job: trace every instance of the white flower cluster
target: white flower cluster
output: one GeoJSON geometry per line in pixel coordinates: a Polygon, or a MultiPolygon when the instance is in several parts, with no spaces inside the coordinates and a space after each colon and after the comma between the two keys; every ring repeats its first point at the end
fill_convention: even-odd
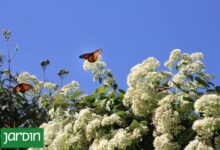
{"type": "Polygon", "coordinates": [[[180,59],[181,55],[181,50],[180,49],[177,49],[173,50],[170,54],[169,60],[165,62],[165,66],[169,68],[171,71],[174,67],[174,63],[175,65],[176,61],[180,59]]]}
{"type": "Polygon", "coordinates": [[[208,95],[204,95],[198,99],[196,101],[194,105],[196,111],[201,112],[199,113],[204,113],[202,114],[206,117],[212,116],[215,117],[220,117],[220,96],[218,96],[215,94],[210,94],[208,95]]]}
{"type": "Polygon", "coordinates": [[[49,90],[53,91],[57,89],[57,85],[53,83],[49,82],[44,82],[43,84],[44,88],[48,89],[49,90]]]}
{"type": "Polygon", "coordinates": [[[74,80],[72,82],[62,87],[58,92],[60,94],[64,96],[68,96],[68,95],[72,94],[79,89],[79,83],[74,80]]]}
{"type": "Polygon", "coordinates": [[[175,87],[177,86],[173,83],[180,84],[183,90],[184,89],[191,89],[196,90],[200,86],[198,82],[196,81],[190,81],[186,78],[189,76],[193,76],[197,74],[202,76],[205,80],[213,78],[214,77],[210,75],[205,73],[204,66],[204,65],[202,61],[203,57],[203,54],[198,52],[197,53],[193,53],[190,55],[186,53],[181,53],[181,51],[180,49],[176,49],[171,52],[168,62],[167,60],[164,65],[170,69],[171,70],[175,69],[174,68],[178,70],[178,73],[173,76],[172,81],[174,82],[169,82],[169,84],[171,87],[175,87]]]}
{"type": "Polygon", "coordinates": [[[85,108],[80,111],[79,114],[75,115],[75,119],[68,119],[58,120],[54,119],[47,124],[43,124],[41,127],[45,128],[45,139],[47,139],[45,143],[48,149],[62,149],[62,147],[66,149],[83,149],[98,150],[102,150],[106,149],[109,150],[113,150],[118,148],[125,149],[131,145],[133,141],[140,139],[142,136],[147,134],[149,129],[145,125],[141,125],[133,130],[129,130],[123,127],[124,120],[117,115],[113,114],[109,116],[105,115],[103,117],[95,113],[93,109],[89,108],[85,108]],[[119,129],[114,129],[114,124],[120,127],[119,129]]]}
{"type": "MultiPolygon", "coordinates": [[[[89,108],[90,105],[71,116],[72,115],[64,116],[66,111],[60,108],[50,110],[52,121],[41,126],[45,128],[46,145],[48,149],[79,149],[100,150],[131,149],[139,143],[148,143],[148,141],[143,141],[150,137],[153,141],[153,145],[156,150],[177,150],[181,149],[190,150],[209,150],[220,149],[220,96],[216,94],[199,94],[200,83],[194,77],[201,77],[204,81],[208,81],[213,77],[205,73],[204,66],[201,60],[203,57],[203,53],[195,53],[191,54],[183,53],[179,49],[175,49],[170,55],[169,59],[164,65],[173,71],[175,67],[174,75],[170,72],[157,70],[160,64],[158,60],[152,57],[147,59],[133,67],[127,79],[128,87],[123,99],[123,103],[127,108],[126,113],[129,112],[126,117],[117,114],[109,109],[105,113],[96,110],[96,108],[89,108]],[[158,87],[162,88],[168,83],[170,90],[166,90],[158,91],[158,87]],[[139,121],[130,123],[134,119],[139,121]],[[148,136],[149,133],[153,133],[153,135],[148,136]],[[185,135],[189,132],[192,132],[188,135],[185,135]],[[146,123],[149,119],[151,122],[146,123]],[[215,147],[212,146],[214,141],[215,147]]],[[[111,86],[115,83],[110,70],[105,69],[106,64],[100,59],[91,64],[87,61],[84,62],[84,69],[93,71],[94,80],[104,79],[104,84],[111,86]]],[[[60,90],[65,95],[71,94],[71,90],[78,90],[78,83],[75,82],[65,86],[60,90]]],[[[114,105],[109,101],[105,105],[114,105]]]]}
{"type": "Polygon", "coordinates": [[[168,133],[172,135],[176,135],[185,128],[179,125],[181,120],[180,119],[180,115],[177,111],[173,110],[175,108],[172,108],[172,103],[175,103],[176,99],[176,96],[174,95],[168,95],[162,99],[159,103],[159,107],[156,109],[154,119],[153,117],[153,122],[156,127],[156,131],[161,134],[165,134],[168,133]]]}
{"type": "Polygon", "coordinates": [[[196,120],[193,125],[193,130],[195,130],[200,138],[205,139],[211,138],[215,132],[216,130],[217,132],[220,128],[220,118],[206,117],[204,119],[196,120]]]}
{"type": "Polygon", "coordinates": [[[175,95],[168,95],[162,99],[159,103],[158,102],[159,106],[156,110],[155,113],[153,120],[153,122],[156,128],[156,137],[154,141],[154,145],[155,149],[159,149],[157,150],[163,149],[167,150],[178,149],[180,148],[179,144],[175,142],[172,142],[174,138],[174,136],[178,135],[180,132],[184,130],[184,127],[180,125],[181,119],[180,120],[180,115],[178,111],[174,110],[176,108],[171,108],[173,107],[172,105],[178,102],[178,97],[175,95]]]}
{"type": "Polygon", "coordinates": [[[137,65],[132,68],[127,80],[129,87],[125,95],[123,102],[125,106],[131,106],[132,109],[134,114],[138,116],[147,116],[156,106],[158,101],[163,97],[169,93],[166,91],[162,92],[158,92],[155,88],[154,82],[160,81],[164,81],[172,75],[168,72],[156,72],[156,70],[159,66],[159,61],[152,57],[145,60],[140,64],[137,65]]]}
{"type": "Polygon", "coordinates": [[[206,143],[199,141],[201,140],[196,139],[192,141],[185,147],[185,149],[183,150],[215,150],[209,145],[204,144],[206,143]]]}
{"type": "Polygon", "coordinates": [[[121,117],[120,118],[117,114],[113,114],[109,116],[105,115],[104,116],[101,123],[103,125],[101,126],[106,126],[116,124],[120,126],[124,125],[123,124],[123,121],[121,117]]]}
{"type": "Polygon", "coordinates": [[[180,145],[178,143],[174,142],[172,142],[173,138],[173,136],[171,134],[167,133],[160,136],[157,136],[154,140],[154,144],[153,142],[155,149],[156,150],[176,150],[180,149],[180,145]]]}
{"type": "Polygon", "coordinates": [[[91,63],[89,61],[85,60],[83,66],[84,70],[89,71],[87,70],[91,70],[93,74],[93,81],[99,80],[101,80],[99,79],[104,80],[104,84],[108,86],[112,86],[116,83],[116,79],[111,75],[109,74],[111,74],[111,70],[105,68],[106,66],[106,64],[100,59],[102,59],[100,55],[100,57],[95,62],[91,63]]]}

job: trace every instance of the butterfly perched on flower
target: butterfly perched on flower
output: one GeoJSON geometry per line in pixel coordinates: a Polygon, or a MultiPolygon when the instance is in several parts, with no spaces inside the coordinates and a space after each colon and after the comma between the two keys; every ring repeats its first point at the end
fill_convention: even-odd
{"type": "Polygon", "coordinates": [[[98,49],[98,50],[93,51],[95,52],[87,53],[83,54],[78,57],[84,59],[85,59],[92,63],[95,62],[98,58],[99,54],[103,52],[103,50],[102,49],[98,49]]]}
{"type": "Polygon", "coordinates": [[[19,92],[24,93],[29,90],[34,88],[33,87],[33,86],[29,84],[23,83],[19,83],[21,84],[17,84],[14,88],[14,90],[17,94],[19,92]]]}

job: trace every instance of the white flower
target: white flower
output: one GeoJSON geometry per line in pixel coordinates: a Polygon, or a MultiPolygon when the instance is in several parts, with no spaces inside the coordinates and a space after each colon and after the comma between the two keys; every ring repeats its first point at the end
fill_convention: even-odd
{"type": "Polygon", "coordinates": [[[115,123],[120,126],[123,124],[123,121],[121,117],[120,118],[117,114],[113,114],[109,116],[107,116],[105,115],[102,120],[102,124],[101,122],[102,126],[113,125],[115,123]]]}
{"type": "Polygon", "coordinates": [[[23,73],[19,74],[18,78],[17,76],[17,81],[20,83],[24,83],[31,82],[29,81],[36,83],[34,82],[38,82],[38,80],[36,76],[35,75],[31,75],[27,72],[21,72],[23,73]]]}
{"type": "Polygon", "coordinates": [[[189,56],[194,60],[199,59],[201,59],[203,58],[203,54],[199,52],[195,53],[193,53],[189,56]]]}
{"type": "MultiPolygon", "coordinates": [[[[101,140],[97,142],[95,140],[93,143],[90,147],[89,150],[106,150],[108,147],[108,140],[106,139],[101,139],[101,140]]],[[[110,150],[109,148],[108,150],[110,150]]]]}
{"type": "Polygon", "coordinates": [[[87,71],[88,70],[92,71],[93,75],[93,81],[100,80],[100,79],[104,81],[104,84],[110,87],[113,87],[114,84],[116,84],[116,80],[111,74],[111,70],[105,68],[106,66],[106,65],[101,59],[101,57],[99,57],[98,60],[93,63],[88,62],[90,61],[85,60],[87,61],[84,61],[83,69],[87,71]]]}
{"type": "Polygon", "coordinates": [[[185,148],[184,150],[215,150],[213,148],[208,145],[204,144],[206,143],[202,141],[199,141],[198,139],[194,139],[196,140],[191,141],[185,148]]]}
{"type": "Polygon", "coordinates": [[[40,128],[44,128],[44,145],[50,145],[53,140],[56,136],[57,132],[61,129],[62,129],[62,122],[54,122],[50,121],[52,122],[42,124],[40,127],[40,128]]]}
{"type": "Polygon", "coordinates": [[[195,121],[192,128],[194,129],[192,130],[195,130],[201,138],[205,138],[206,139],[212,137],[216,130],[217,132],[220,128],[220,118],[205,117],[205,118],[198,120],[195,121]]]}
{"type": "Polygon", "coordinates": [[[95,120],[90,121],[86,128],[86,132],[85,130],[87,140],[91,141],[93,137],[94,138],[96,135],[96,129],[98,129],[101,125],[101,121],[98,119],[93,119],[95,120]]]}
{"type": "Polygon", "coordinates": [[[126,132],[124,129],[121,129],[117,130],[117,131],[114,136],[109,142],[108,146],[109,147],[107,148],[112,150],[117,148],[120,149],[126,149],[127,146],[131,144],[131,142],[128,138],[127,130],[126,132]]]}
{"type": "Polygon", "coordinates": [[[154,58],[151,57],[143,61],[142,63],[135,66],[131,69],[131,73],[128,76],[127,82],[129,87],[125,95],[124,94],[123,104],[126,106],[132,105],[131,107],[134,114],[138,116],[146,116],[153,111],[154,107],[156,107],[157,101],[159,100],[169,92],[166,91],[162,92],[158,93],[158,92],[155,88],[155,87],[154,83],[158,81],[164,81],[171,76],[168,74],[164,72],[156,72],[155,69],[159,67],[159,61],[154,58]]]}
{"type": "Polygon", "coordinates": [[[173,135],[177,135],[178,133],[184,129],[184,127],[179,125],[181,120],[180,119],[179,113],[177,111],[173,111],[169,108],[170,106],[166,104],[164,104],[156,109],[155,115],[153,119],[153,122],[156,127],[156,130],[157,132],[165,134],[165,133],[169,133],[173,135]]]}
{"type": "Polygon", "coordinates": [[[73,92],[77,91],[79,88],[79,83],[73,80],[72,82],[62,87],[59,92],[60,93],[65,96],[67,96],[71,94],[73,94],[73,92]]]}
{"type": "Polygon", "coordinates": [[[46,89],[53,90],[55,90],[57,87],[57,85],[53,83],[49,82],[44,82],[43,85],[46,89]]]}
{"type": "Polygon", "coordinates": [[[155,148],[155,150],[176,150],[180,149],[180,145],[178,143],[172,142],[173,138],[173,136],[169,134],[164,134],[160,136],[158,136],[154,139],[154,143],[153,144],[155,148]]]}
{"type": "Polygon", "coordinates": [[[198,99],[196,101],[194,104],[195,110],[199,112],[202,112],[204,116],[207,116],[220,117],[220,96],[218,96],[215,94],[211,94],[207,95],[204,95],[198,99]]]}
{"type": "Polygon", "coordinates": [[[170,54],[169,60],[165,62],[165,64],[164,65],[170,69],[171,70],[172,70],[175,63],[179,58],[180,60],[181,54],[181,50],[179,49],[174,49],[170,54]]]}

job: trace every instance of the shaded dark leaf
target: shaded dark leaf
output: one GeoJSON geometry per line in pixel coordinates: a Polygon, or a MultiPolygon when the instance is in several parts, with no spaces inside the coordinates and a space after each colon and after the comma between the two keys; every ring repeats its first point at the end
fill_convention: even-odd
{"type": "Polygon", "coordinates": [[[202,79],[198,77],[195,77],[195,79],[197,82],[205,87],[209,87],[209,84],[205,81],[202,79]]]}

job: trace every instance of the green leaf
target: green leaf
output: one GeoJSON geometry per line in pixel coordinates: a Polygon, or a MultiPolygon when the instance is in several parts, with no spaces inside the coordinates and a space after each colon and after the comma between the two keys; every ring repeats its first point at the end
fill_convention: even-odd
{"type": "Polygon", "coordinates": [[[90,94],[92,95],[85,96],[80,99],[79,98],[79,103],[83,104],[86,103],[90,103],[90,104],[94,102],[97,96],[97,94],[90,94]]]}
{"type": "Polygon", "coordinates": [[[123,118],[125,118],[127,115],[128,114],[124,111],[118,111],[116,114],[123,118]]]}
{"type": "Polygon", "coordinates": [[[106,94],[108,90],[108,86],[99,86],[101,87],[97,88],[97,92],[101,95],[105,95],[106,94]]]}
{"type": "Polygon", "coordinates": [[[52,105],[56,111],[57,107],[62,106],[62,107],[66,107],[67,105],[66,100],[63,98],[58,98],[60,99],[56,99],[53,103],[52,105]]]}
{"type": "Polygon", "coordinates": [[[76,99],[76,98],[84,93],[84,91],[76,91],[75,94],[74,92],[70,98],[71,101],[72,99],[72,101],[76,99]]]}
{"type": "Polygon", "coordinates": [[[205,87],[209,87],[209,84],[205,81],[202,79],[198,77],[195,77],[195,79],[197,82],[205,87]]]}
{"type": "Polygon", "coordinates": [[[131,130],[133,130],[141,125],[139,123],[138,121],[134,119],[130,125],[129,128],[131,130]]]}
{"type": "Polygon", "coordinates": [[[220,94],[220,86],[216,86],[215,89],[218,94],[220,94]]]}

